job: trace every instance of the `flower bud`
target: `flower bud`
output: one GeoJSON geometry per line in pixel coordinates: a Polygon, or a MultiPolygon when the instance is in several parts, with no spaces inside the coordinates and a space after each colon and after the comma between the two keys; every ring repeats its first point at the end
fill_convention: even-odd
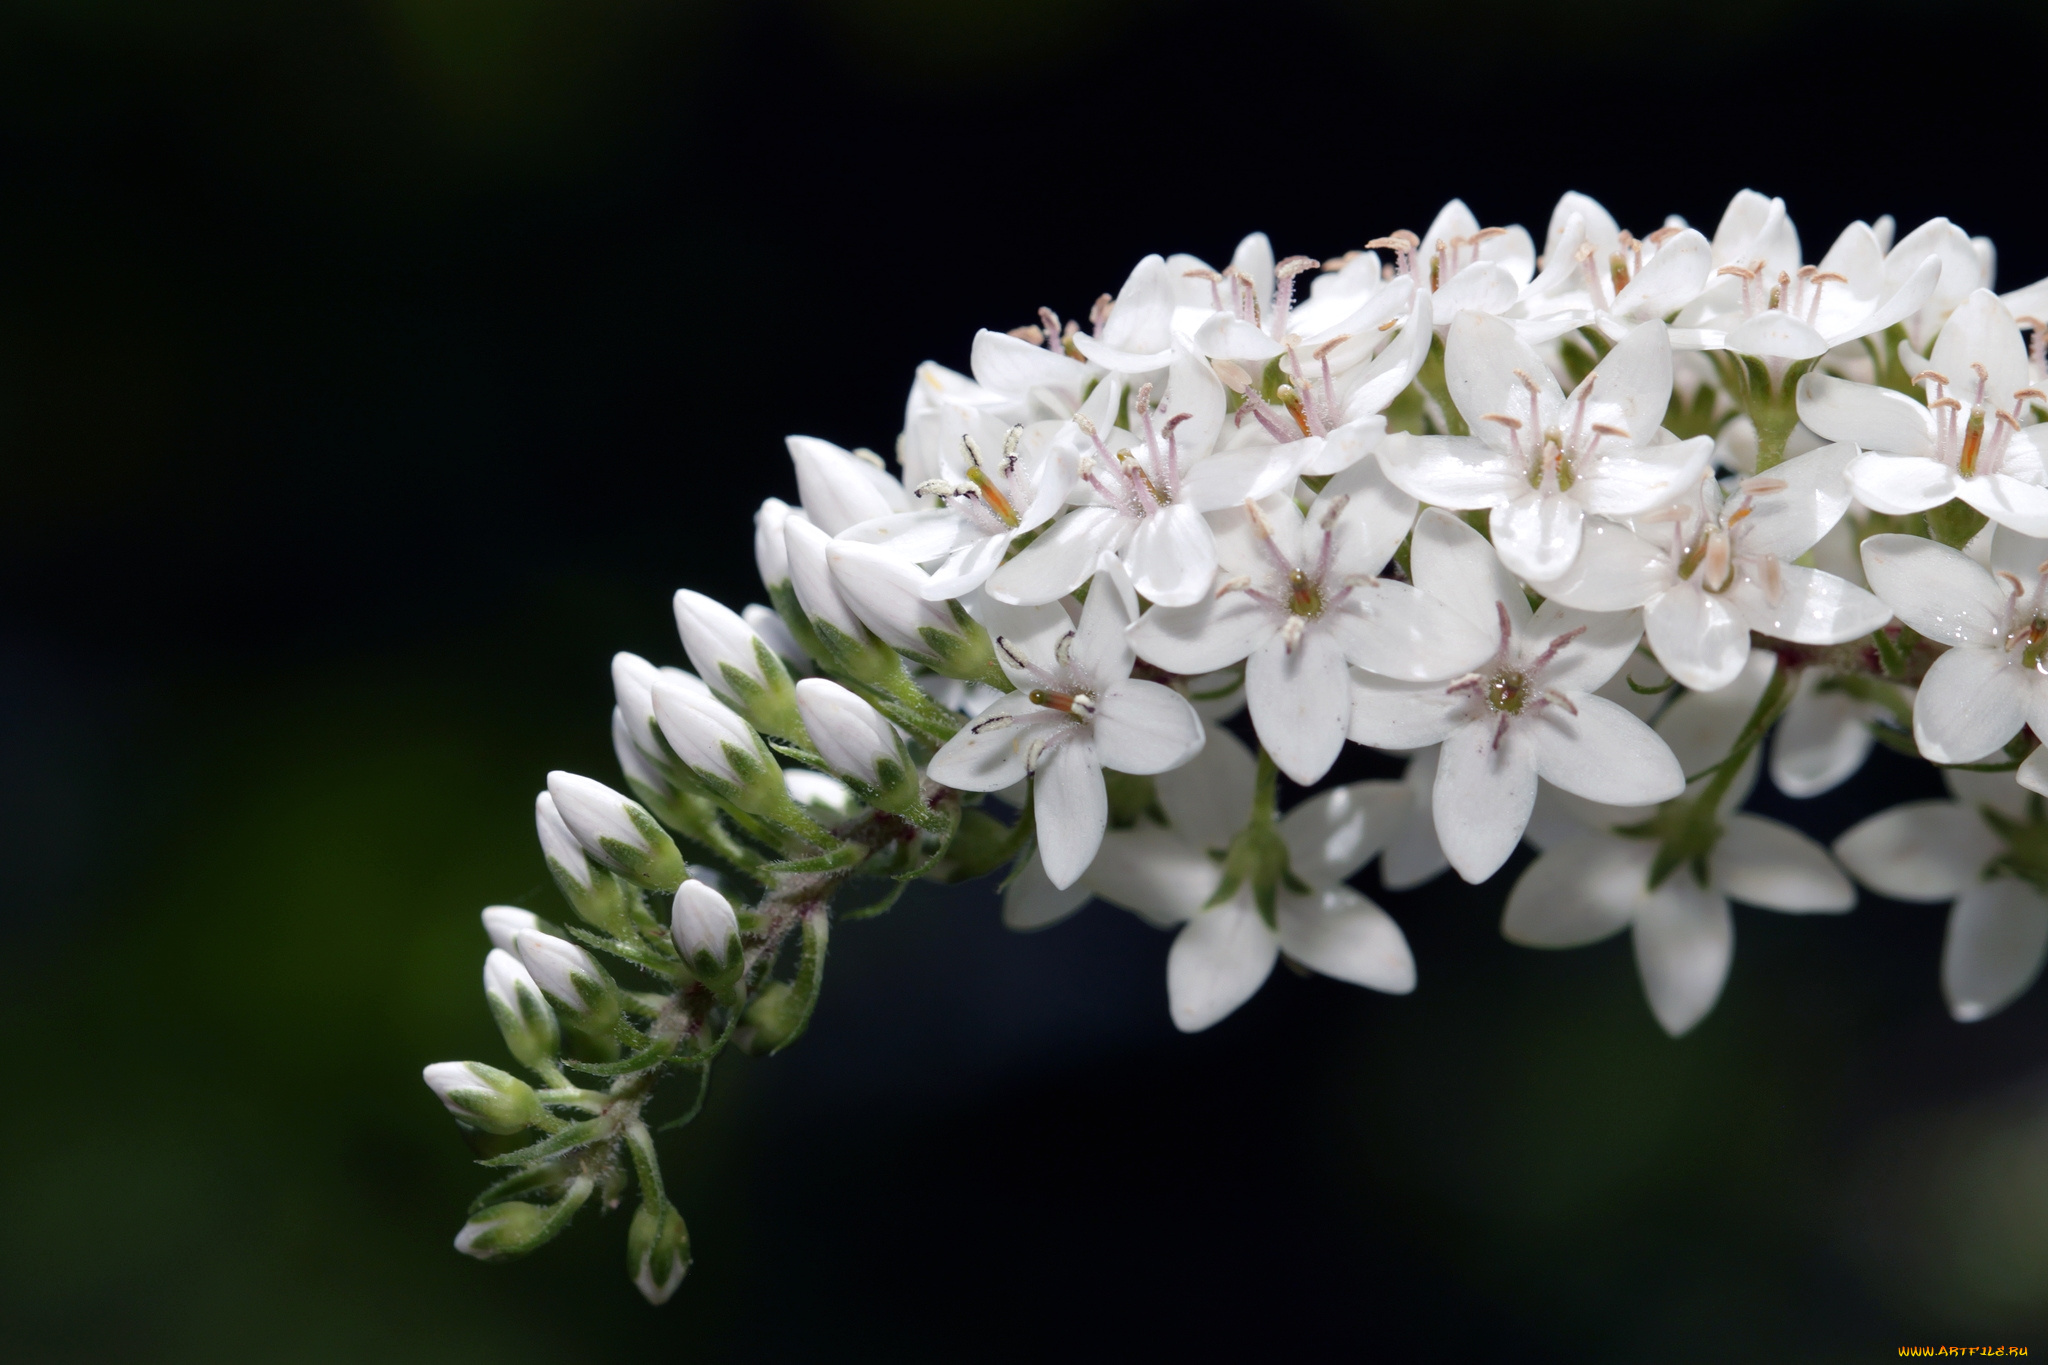
{"type": "Polygon", "coordinates": [[[674,793],[675,786],[668,776],[657,768],[634,738],[632,728],[621,709],[615,705],[612,715],[612,736],[615,756],[630,788],[644,803],[658,803],[674,793]]]}
{"type": "Polygon", "coordinates": [[[510,952],[513,935],[522,929],[558,937],[565,937],[560,929],[550,922],[522,908],[509,906],[491,906],[481,912],[481,921],[494,947],[510,952]]]}
{"type": "Polygon", "coordinates": [[[773,607],[751,602],[741,610],[742,620],[760,636],[791,670],[793,674],[810,672],[809,662],[811,657],[773,607]]]}
{"type": "Polygon", "coordinates": [[[826,644],[838,654],[863,646],[868,632],[835,583],[828,558],[833,540],[811,523],[792,519],[785,527],[787,558],[793,588],[799,604],[826,644]]]}
{"type": "Polygon", "coordinates": [[[894,729],[870,704],[837,683],[817,678],[800,681],[796,689],[797,704],[812,738],[816,753],[858,789],[866,800],[886,809],[894,809],[906,800],[918,800],[917,772],[894,729]]]}
{"type": "Polygon", "coordinates": [[[725,896],[700,881],[685,881],[677,890],[673,905],[671,930],[675,947],[684,964],[706,985],[718,990],[736,980],[745,963],[737,918],[725,896]]]}
{"type": "Polygon", "coordinates": [[[834,581],[845,601],[873,633],[888,644],[952,678],[982,678],[1008,686],[995,661],[986,631],[956,603],[927,601],[922,592],[928,576],[916,566],[899,561],[877,546],[835,539],[827,551],[834,581]]]}
{"type": "Polygon", "coordinates": [[[846,783],[831,775],[799,768],[790,768],[783,771],[785,788],[791,800],[808,811],[813,818],[829,823],[839,821],[854,814],[861,802],[846,783]]]}
{"type": "Polygon", "coordinates": [[[754,518],[755,531],[754,550],[762,585],[771,590],[790,579],[790,571],[784,541],[784,525],[791,518],[803,518],[803,513],[790,507],[780,499],[771,497],[762,503],[754,518]]]}
{"type": "Polygon", "coordinates": [[[652,719],[652,689],[664,679],[680,686],[705,688],[701,680],[681,669],[659,668],[640,656],[623,650],[613,657],[611,671],[616,701],[627,722],[634,743],[657,765],[667,757],[652,719]]]}
{"type": "Polygon", "coordinates": [[[795,469],[803,512],[809,521],[832,537],[856,524],[891,513],[914,510],[915,503],[899,482],[888,474],[877,457],[859,455],[817,438],[792,435],[785,440],[795,469]]]}
{"type": "Polygon", "coordinates": [[[429,1065],[423,1071],[423,1079],[453,1115],[488,1133],[501,1134],[517,1133],[545,1116],[535,1092],[524,1081],[501,1070],[476,1062],[446,1062],[429,1065]]]}
{"type": "Polygon", "coordinates": [[[513,938],[513,951],[529,972],[547,1000],[588,1034],[608,1035],[619,1014],[614,986],[597,962],[580,946],[566,940],[520,930],[513,938]]]}
{"type": "Polygon", "coordinates": [[[510,1260],[545,1244],[566,1227],[596,1186],[590,1176],[578,1176],[570,1183],[561,1201],[547,1207],[521,1201],[509,1201],[491,1205],[475,1213],[457,1234],[454,1243],[458,1252],[483,1260],[510,1260]]]}
{"type": "Polygon", "coordinates": [[[658,1306],[666,1302],[680,1285],[690,1264],[689,1238],[683,1219],[673,1206],[664,1203],[658,1210],[643,1202],[632,1220],[627,1241],[629,1272],[636,1286],[650,1303],[658,1306]]]}
{"type": "Polygon", "coordinates": [[[563,821],[588,853],[637,885],[656,891],[671,891],[685,876],[682,855],[671,837],[644,807],[597,781],[557,769],[548,775],[549,792],[563,821]]]}
{"type": "Polygon", "coordinates": [[[560,1049],[559,1024],[527,968],[509,951],[495,947],[487,956],[483,975],[488,1006],[512,1055],[524,1065],[535,1068],[555,1057],[560,1049]]]}
{"type": "Polygon", "coordinates": [[[627,889],[609,870],[595,863],[564,820],[551,794],[545,791],[536,797],[536,829],[545,859],[559,889],[580,917],[615,937],[624,937],[630,931],[631,917],[626,903],[627,889]]]}
{"type": "Polygon", "coordinates": [[[754,729],[728,706],[718,700],[663,686],[654,690],[655,717],[663,735],[687,767],[708,786],[745,807],[738,794],[766,782],[781,791],[779,767],[754,729]]]}
{"type": "Polygon", "coordinates": [[[678,629],[692,665],[705,683],[757,727],[770,734],[801,742],[804,736],[794,709],[790,675],[774,650],[753,631],[739,615],[715,600],[687,589],[678,590],[673,601],[678,629]]]}

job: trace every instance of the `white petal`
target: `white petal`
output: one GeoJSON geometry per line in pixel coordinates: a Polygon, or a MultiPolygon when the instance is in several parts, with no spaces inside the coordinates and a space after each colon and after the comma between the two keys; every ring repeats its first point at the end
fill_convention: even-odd
{"type": "Polygon", "coordinates": [[[2014,775],[2019,786],[2030,792],[2048,796],[2048,746],[2036,748],[2021,764],[2014,775]]]}
{"type": "Polygon", "coordinates": [[[1004,602],[1031,604],[1052,602],[1073,592],[1094,575],[1104,552],[1115,547],[1124,528],[1118,514],[1106,507],[1084,507],[1070,510],[1035,541],[994,572],[987,585],[991,595],[1004,602]]]}
{"type": "Polygon", "coordinates": [[[1866,578],[1872,589],[1904,623],[1937,642],[1950,645],[2003,645],[2008,597],[2004,587],[1981,566],[1962,552],[1917,536],[1881,534],[1863,540],[1861,554],[1866,578]]]}
{"type": "Polygon", "coordinates": [[[1650,600],[1644,608],[1645,635],[1660,664],[1686,687],[1710,693],[1724,687],[1740,673],[1750,654],[1749,626],[1722,597],[1706,593],[1690,581],[1681,582],[1650,600]]]}
{"type": "Polygon", "coordinates": [[[1921,800],[1892,807],[1858,823],[1835,841],[1832,852],[1857,880],[1881,895],[1904,902],[1936,902],[1951,899],[1976,882],[1982,869],[2002,847],[1975,809],[1952,800],[1921,800]]]}
{"type": "Polygon", "coordinates": [[[1318,889],[1341,884],[1385,848],[1409,816],[1410,796],[1404,783],[1370,779],[1323,792],[1294,808],[1279,822],[1278,831],[1289,850],[1291,872],[1310,886],[1318,889]]]}
{"type": "Polygon", "coordinates": [[[986,388],[1005,395],[1023,395],[1038,386],[1071,391],[1077,396],[1089,373],[1086,366],[1066,355],[1006,334],[983,329],[975,333],[969,366],[976,381],[986,388]]]}
{"type": "Polygon", "coordinates": [[[1493,655],[1498,643],[1497,633],[1484,631],[1444,607],[1436,598],[1407,584],[1387,579],[1354,587],[1340,604],[1320,622],[1340,643],[1346,658],[1354,665],[1385,676],[1420,681],[1451,678],[1479,666],[1493,655]]]}
{"type": "Polygon", "coordinates": [[[1770,772],[1773,783],[1788,796],[1805,799],[1833,789],[1863,767],[1874,741],[1868,724],[1875,710],[1845,693],[1817,690],[1827,676],[1822,670],[1807,670],[1800,680],[1799,691],[1773,735],[1770,747],[1770,772]]]}
{"type": "Polygon", "coordinates": [[[1758,315],[1732,329],[1726,337],[1727,348],[1743,354],[1772,359],[1795,360],[1817,357],[1829,350],[1830,341],[1810,325],[1781,311],[1773,310],[1758,315]]]}
{"type": "Polygon", "coordinates": [[[1961,483],[1953,470],[1938,461],[1926,457],[1864,454],[1851,461],[1846,473],[1856,498],[1873,510],[1890,515],[1910,515],[1941,505],[1956,496],[1961,483]]]}
{"type": "Polygon", "coordinates": [[[1224,849],[1247,821],[1255,789],[1255,760],[1250,750],[1231,731],[1219,725],[1210,727],[1201,750],[1175,773],[1174,780],[1155,785],[1155,793],[1177,836],[1197,848],[1224,849]]]}
{"type": "Polygon", "coordinates": [[[1255,445],[1218,451],[1194,461],[1182,478],[1179,505],[1208,512],[1240,506],[1246,499],[1260,500],[1292,487],[1311,451],[1306,440],[1282,445],[1255,445]]]}
{"type": "Polygon", "coordinates": [[[1668,553],[1617,522],[1594,516],[1584,523],[1580,553],[1561,577],[1536,586],[1545,598],[1588,611],[1623,611],[1640,605],[1677,580],[1668,553]]]}
{"type": "Polygon", "coordinates": [[[1914,704],[1914,736],[1922,755],[1937,763],[1965,763],[1980,760],[2003,746],[2026,721],[2031,679],[2041,676],[2018,666],[2002,649],[1967,647],[1953,648],[1935,660],[1923,681],[1914,704]]]}
{"type": "Polygon", "coordinates": [[[1683,868],[1648,895],[1636,918],[1633,937],[1636,959],[1653,1014],[1669,1035],[1682,1036],[1711,1010],[1726,979],[1733,952],[1733,919],[1725,899],[1701,889],[1683,868]]]}
{"type": "Polygon", "coordinates": [[[1170,1016],[1182,1032],[1197,1032],[1218,1023],[1256,993],[1271,971],[1279,952],[1277,939],[1255,910],[1241,898],[1201,913],[1181,930],[1168,953],[1167,974],[1170,1016]]]}
{"type": "Polygon", "coordinates": [[[1176,769],[1203,747],[1204,728],[1192,705],[1177,691],[1152,681],[1127,679],[1113,684],[1097,696],[1098,713],[1093,723],[1097,754],[1104,767],[1131,774],[1148,775],[1176,769]]]}
{"type": "Polygon", "coordinates": [[[1800,421],[1828,441],[1852,443],[1861,449],[1894,456],[1930,457],[1934,452],[1933,432],[1928,409],[1920,402],[1898,391],[1813,373],[1801,379],[1796,397],[1800,421]]]}
{"type": "Polygon", "coordinates": [[[1380,464],[1395,485],[1422,502],[1445,507],[1468,509],[1494,506],[1528,486],[1516,461],[1477,438],[1426,436],[1397,432],[1387,434],[1377,451],[1380,464]]]}
{"type": "Polygon", "coordinates": [[[1741,563],[1742,572],[1725,596],[1751,629],[1772,637],[1808,644],[1837,644],[1871,634],[1891,620],[1892,608],[1871,593],[1832,574],[1795,564],[1778,564],[1772,574],[1761,563],[1744,558],[1741,563]]]}
{"type": "Polygon", "coordinates": [[[1496,746],[1496,723],[1490,718],[1461,725],[1443,740],[1432,808],[1438,837],[1448,861],[1468,883],[1485,881],[1512,854],[1528,821],[1537,787],[1536,744],[1523,725],[1509,724],[1496,746]]]}
{"type": "Polygon", "coordinates": [[[1433,791],[1437,752],[1433,746],[1413,755],[1404,774],[1402,785],[1408,789],[1411,813],[1380,860],[1380,878],[1386,889],[1397,891],[1419,886],[1438,877],[1449,867],[1436,836],[1433,815],[1433,791]]]}
{"type": "Polygon", "coordinates": [[[810,437],[792,436],[785,441],[795,467],[802,508],[810,521],[831,536],[858,524],[895,512],[916,510],[909,494],[886,471],[829,442],[810,437]]]}
{"type": "Polygon", "coordinates": [[[1001,918],[1005,926],[1014,931],[1029,931],[1045,928],[1062,921],[1087,904],[1093,893],[1087,885],[1078,882],[1065,889],[1054,887],[1045,873],[1041,859],[1035,855],[1005,891],[1001,918]]]}
{"type": "Polygon", "coordinates": [[[1328,977],[1392,994],[1411,993],[1416,979],[1414,959],[1400,927],[1381,908],[1351,888],[1339,886],[1313,897],[1281,896],[1276,915],[1279,945],[1291,958],[1328,977]]]}
{"type": "Polygon", "coordinates": [[[1309,457],[1300,472],[1309,476],[1333,475],[1355,467],[1376,450],[1386,434],[1385,417],[1377,414],[1352,418],[1347,412],[1346,420],[1323,440],[1320,450],[1309,457]]]}
{"type": "Polygon", "coordinates": [[[1152,602],[1166,606],[1185,606],[1208,594],[1214,582],[1216,567],[1216,545],[1214,533],[1199,511],[1185,503],[1176,503],[1143,520],[1137,527],[1123,556],[1137,591],[1152,602]]]}
{"type": "Polygon", "coordinates": [[[1076,670],[1099,685],[1129,677],[1135,657],[1126,636],[1134,617],[1107,576],[1098,574],[1094,581],[1069,648],[1069,659],[1076,670]]]}
{"type": "MultiPolygon", "coordinates": [[[[1964,390],[1973,365],[1985,366],[1987,398],[1995,404],[2005,405],[2010,394],[2029,386],[2028,354],[2015,317],[1990,289],[1973,290],[1945,321],[1929,358],[1931,368],[1950,375],[1955,381],[1954,389],[1964,390]]],[[[1960,394],[1968,402],[1970,392],[1960,394]]]]}
{"type": "Polygon", "coordinates": [[[1107,824],[1107,799],[1095,746],[1079,735],[1061,744],[1041,760],[1033,777],[1035,823],[1038,845],[1048,878],[1056,888],[1072,886],[1094,860],[1107,824]]]}
{"type": "Polygon", "coordinates": [[[2048,904],[2031,886],[2006,876],[1970,887],[1959,896],[1948,920],[1941,967],[1942,986],[1953,1017],[1971,1023],[1996,1013],[2024,993],[2039,975],[2048,941],[2048,904]]]}
{"type": "Polygon", "coordinates": [[[1321,528],[1330,512],[1341,505],[1342,510],[1333,526],[1333,568],[1338,573],[1377,575],[1383,570],[1413,526],[1419,509],[1416,500],[1391,483],[1376,459],[1356,463],[1330,479],[1311,506],[1305,520],[1308,527],[1321,528]]]}
{"type": "Polygon", "coordinates": [[[1021,690],[1003,696],[947,741],[932,758],[926,768],[932,780],[963,791],[997,791],[1023,779],[1029,747],[1046,729],[1036,718],[1044,714],[1021,690]]]}
{"type": "Polygon", "coordinates": [[[1687,773],[1697,772],[1725,757],[1759,702],[1776,670],[1776,655],[1764,649],[1750,652],[1733,681],[1715,691],[1688,691],[1669,704],[1654,727],[1687,773]]]}
{"type": "Polygon", "coordinates": [[[1502,564],[1487,540],[1463,520],[1436,507],[1425,510],[1417,520],[1410,548],[1414,583],[1491,637],[1498,638],[1498,603],[1507,605],[1512,623],[1519,626],[1529,621],[1530,609],[1518,583],[1502,564]]]}
{"type": "Polygon", "coordinates": [[[1355,669],[1351,671],[1351,716],[1348,734],[1354,742],[1383,749],[1406,750],[1437,744],[1463,723],[1468,704],[1462,697],[1449,694],[1442,682],[1409,683],[1397,681],[1355,669]]]}
{"type": "MultiPolygon", "coordinates": [[[[1471,427],[1481,430],[1489,413],[1525,414],[1530,398],[1523,377],[1536,384],[1540,392],[1538,401],[1547,413],[1563,403],[1563,394],[1550,370],[1517,335],[1513,327],[1496,317],[1467,311],[1454,316],[1446,338],[1445,381],[1452,400],[1471,427]]],[[[1438,501],[1418,493],[1424,501],[1438,501]]]]}
{"type": "Polygon", "coordinates": [[[1769,819],[1740,813],[1727,817],[1724,834],[1710,857],[1711,879],[1723,894],[1744,903],[1791,913],[1844,912],[1855,907],[1855,889],[1820,844],[1788,826],[1769,819]]]}
{"type": "Polygon", "coordinates": [[[1239,591],[1184,607],[1147,610],[1130,633],[1130,642],[1139,657],[1166,671],[1191,676],[1214,671],[1246,657],[1279,630],[1280,620],[1267,606],[1239,591]]]}
{"type": "Polygon", "coordinates": [[[983,534],[958,513],[942,508],[925,508],[921,510],[893,513],[856,524],[840,534],[845,538],[876,545],[909,562],[922,563],[945,556],[962,547],[983,540],[983,534]]]}
{"type": "Polygon", "coordinates": [[[1086,885],[1106,901],[1133,912],[1158,927],[1171,927],[1195,916],[1216,890],[1222,878],[1219,864],[1175,833],[1151,827],[1107,832],[1102,841],[1101,852],[1086,874],[1086,885]]]}
{"type": "Polygon", "coordinates": [[[1351,711],[1351,694],[1343,647],[1332,631],[1312,627],[1303,632],[1290,652],[1282,635],[1273,636],[1249,656],[1246,672],[1246,688],[1251,718],[1261,742],[1283,773],[1305,785],[1320,780],[1335,760],[1346,738],[1351,711]]]}
{"type": "Polygon", "coordinates": [[[955,551],[936,567],[922,589],[928,600],[951,600],[963,596],[981,586],[1002,563],[1011,539],[1007,533],[980,537],[955,551]]]}
{"type": "Polygon", "coordinates": [[[1559,704],[1548,707],[1525,723],[1535,746],[1537,775],[1568,792],[1611,805],[1644,805],[1676,798],[1685,788],[1685,775],[1665,741],[1654,730],[1618,705],[1587,691],[1570,694],[1579,714],[1575,716],[1559,704]]]}
{"type": "Polygon", "coordinates": [[[1135,352],[1149,352],[1167,349],[1171,344],[1171,317],[1174,304],[1174,280],[1163,259],[1155,254],[1144,257],[1133,270],[1119,291],[1109,317],[1102,326],[1101,339],[1107,346],[1135,352]]]}
{"type": "Polygon", "coordinates": [[[1601,833],[1588,833],[1547,850],[1524,871],[1507,899],[1501,930],[1510,941],[1529,947],[1568,948],[1599,942],[1630,924],[1647,892],[1647,876],[1657,846],[1650,841],[1625,839],[1601,833]]]}
{"type": "Polygon", "coordinates": [[[1488,520],[1494,547],[1503,564],[1516,575],[1538,582],[1563,576],[1580,552],[1585,509],[1577,499],[1563,493],[1539,493],[1525,488],[1514,500],[1494,507],[1488,520]]]}
{"type": "Polygon", "coordinates": [[[1546,688],[1568,692],[1593,691],[1607,683],[1627,662],[1641,638],[1640,617],[1634,612],[1583,612],[1547,601],[1518,634],[1517,649],[1525,658],[1541,654],[1562,636],[1573,635],[1541,673],[1541,682],[1546,688]]]}
{"type": "Polygon", "coordinates": [[[1744,521],[1741,541],[1744,553],[1757,556],[1772,554],[1787,562],[1800,557],[1840,521],[1852,500],[1846,469],[1859,453],[1851,443],[1840,443],[1802,453],[1770,469],[1768,477],[1788,485],[1779,491],[1753,494],[1751,514],[1744,521]]]}
{"type": "Polygon", "coordinates": [[[2004,473],[1995,473],[1985,476],[1960,480],[1956,495],[2003,527],[2009,527],[2029,537],[2048,537],[2048,488],[2019,480],[2004,473]]]}

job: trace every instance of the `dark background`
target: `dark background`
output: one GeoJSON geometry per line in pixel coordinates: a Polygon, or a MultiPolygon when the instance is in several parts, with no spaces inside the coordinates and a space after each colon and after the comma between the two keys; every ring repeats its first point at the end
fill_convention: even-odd
{"type": "MultiPolygon", "coordinates": [[[[531,840],[530,799],[551,766],[609,776],[607,658],[617,647],[680,663],[666,601],[685,582],[737,604],[756,597],[748,515],[761,496],[795,491],[779,438],[793,431],[889,450],[916,361],[964,365],[972,329],[1084,312],[1148,250],[1220,257],[1255,227],[1283,253],[1337,254],[1465,196],[1483,220],[1542,226],[1559,191],[1590,191],[1639,232],[1677,211],[1707,229],[1740,186],[1784,194],[1815,256],[1849,218],[1947,216],[1998,241],[2005,289],[2044,275],[2039,7],[1727,3],[1377,9],[1133,2],[661,5],[620,0],[406,0],[353,4],[20,0],[0,8],[0,1002],[14,1080],[0,1184],[0,1350],[25,1361],[793,1359],[1420,1357],[1612,1361],[1879,1359],[1903,1342],[2048,1343],[2048,1004],[2040,990],[1987,1024],[1950,1023],[1936,989],[1942,911],[1871,903],[1832,922],[1739,911],[1740,953],[1721,1006],[1686,1040],[1663,1038],[1642,1002],[1626,942],[1543,956],[1499,939],[1500,884],[1386,898],[1416,947],[1422,985],[1404,1000],[1283,974],[1225,1025],[1182,1039],[1165,1019],[1162,936],[1103,906],[1040,936],[1005,935],[986,890],[923,894],[839,936],[817,1026],[783,1059],[722,1067],[708,1116],[665,1148],[700,1261],[666,1310],[646,1309],[623,1275],[624,1217],[594,1218],[516,1267],[478,1266],[447,1245],[481,1176],[417,1075],[428,1060],[502,1057],[479,995],[479,906],[509,900],[559,915],[531,840]]],[[[1823,839],[1930,778],[1883,757],[1841,794],[1794,815],[1823,839]]]]}

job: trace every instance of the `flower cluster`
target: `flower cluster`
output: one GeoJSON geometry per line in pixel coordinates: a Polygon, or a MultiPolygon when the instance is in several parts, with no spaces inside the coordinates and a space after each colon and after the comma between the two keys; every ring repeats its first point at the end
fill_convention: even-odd
{"type": "Polygon", "coordinates": [[[1004,870],[1004,920],[1017,930],[1049,926],[1098,897],[1174,934],[1164,963],[1170,1017],[1183,1030],[1207,1029],[1250,999],[1278,962],[1391,994],[1413,990],[1418,970],[1400,926],[1349,881],[1376,857],[1384,887],[1491,878],[1528,842],[1501,924],[1512,942],[1561,949],[1629,930],[1651,1013],[1674,1036],[1711,1011],[1733,961],[1733,902],[1796,914],[1851,910],[1857,881],[1896,900],[1954,901],[1940,981],[1957,1019],[1982,1019],[2029,987],[2048,944],[2048,646],[2048,377],[2042,368],[2048,283],[1995,295],[1991,245],[1938,218],[1895,240],[1891,220],[1853,224],[1811,265],[1781,201],[1742,192],[1709,237],[1675,217],[1638,237],[1585,195],[1565,195],[1542,236],[1483,224],[1455,200],[1420,234],[1396,230],[1336,259],[1281,258],[1255,233],[1224,264],[1149,255],[1087,317],[977,333],[966,375],[930,362],[916,371],[894,459],[791,436],[799,506],[768,499],[754,519],[764,603],[736,611],[686,589],[674,601],[687,670],[618,655],[611,731],[626,791],[558,771],[536,803],[543,857],[580,924],[562,928],[515,907],[486,909],[485,993],[508,1048],[541,1088],[483,1063],[440,1063],[425,1077],[504,1179],[481,1195],[457,1247],[481,1258],[517,1255],[552,1237],[593,1194],[610,1207],[638,1182],[629,1272],[653,1302],[672,1294],[690,1258],[683,1220],[665,1196],[646,1107],[663,1075],[690,1073],[695,1116],[723,1048],[772,1054],[803,1033],[821,984],[830,924],[884,912],[909,881],[956,882],[1004,870]],[[1878,741],[1944,766],[1956,800],[1895,806],[1825,848],[1788,826],[1740,810],[1764,767],[1785,794],[1808,798],[1850,779],[1878,741]],[[1281,782],[1322,783],[1348,742],[1406,756],[1404,777],[1336,785],[1280,811],[1281,782]]]}

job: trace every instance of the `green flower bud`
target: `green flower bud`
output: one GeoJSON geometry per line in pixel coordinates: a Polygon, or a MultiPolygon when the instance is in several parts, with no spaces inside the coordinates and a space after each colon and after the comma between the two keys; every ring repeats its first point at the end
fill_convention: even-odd
{"type": "Polygon", "coordinates": [[[523,1064],[533,1068],[552,1060],[560,1050],[559,1025],[530,972],[511,952],[494,948],[486,958],[484,981],[488,1005],[511,1053],[523,1064]]]}
{"type": "Polygon", "coordinates": [[[523,930],[514,936],[514,951],[550,1003],[586,1033],[598,1037],[608,1036],[620,1015],[615,986],[590,954],[573,942],[523,930]]]}
{"type": "Polygon", "coordinates": [[[688,1231],[681,1216],[672,1206],[663,1205],[658,1211],[644,1203],[636,1212],[630,1226],[627,1246],[629,1273],[642,1294],[651,1304],[660,1305],[669,1300],[682,1281],[691,1261],[688,1231]]]}
{"type": "Polygon", "coordinates": [[[501,1070],[476,1062],[444,1062],[430,1065],[423,1070],[423,1079],[452,1114],[480,1129],[493,1134],[511,1134],[527,1128],[545,1116],[535,1092],[525,1082],[501,1070]]]}
{"type": "Polygon", "coordinates": [[[718,991],[736,980],[744,966],[744,956],[736,914],[724,896],[702,881],[690,880],[678,888],[672,909],[672,941],[683,962],[704,984],[718,991]]]}
{"type": "Polygon", "coordinates": [[[628,891],[609,869],[593,861],[563,818],[551,793],[542,791],[536,799],[536,827],[544,856],[555,883],[582,919],[618,939],[631,934],[631,916],[627,904],[628,891]]]}
{"type": "Polygon", "coordinates": [[[562,1200],[548,1207],[520,1201],[509,1201],[490,1205],[472,1215],[453,1241],[457,1251],[486,1261],[512,1259],[538,1248],[563,1230],[588,1198],[594,1186],[589,1176],[579,1176],[571,1183],[562,1200]]]}
{"type": "Polygon", "coordinates": [[[682,855],[669,835],[642,806],[599,782],[571,773],[556,770],[548,775],[548,791],[561,818],[589,856],[635,884],[654,891],[671,892],[686,875],[682,855]]]}

